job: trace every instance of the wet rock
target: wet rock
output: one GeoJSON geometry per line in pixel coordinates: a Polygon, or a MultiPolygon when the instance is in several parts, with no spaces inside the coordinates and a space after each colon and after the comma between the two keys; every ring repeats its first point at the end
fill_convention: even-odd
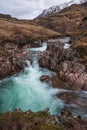
{"type": "Polygon", "coordinates": [[[40,66],[48,68],[54,71],[57,70],[57,66],[60,62],[62,58],[62,54],[63,50],[62,52],[63,48],[63,44],[58,41],[56,42],[50,43],[52,42],[48,43],[48,45],[47,49],[40,57],[39,62],[40,66]]]}
{"type": "Polygon", "coordinates": [[[47,75],[42,75],[40,78],[41,81],[47,81],[49,78],[49,76],[47,75]]]}
{"type": "Polygon", "coordinates": [[[52,75],[49,79],[51,82],[52,87],[57,88],[64,89],[68,89],[68,85],[64,82],[63,81],[62,79],[61,81],[57,74],[54,75],[52,75]]]}
{"type": "Polygon", "coordinates": [[[40,66],[45,67],[51,70],[56,72],[57,74],[57,76],[55,76],[55,80],[53,77],[50,79],[52,83],[53,86],[56,87],[61,88],[59,87],[63,88],[77,90],[87,90],[87,76],[86,67],[85,65],[80,63],[80,58],[78,56],[76,49],[71,48],[65,49],[63,47],[63,43],[60,43],[59,40],[55,41],[52,40],[52,43],[51,41],[51,39],[49,43],[48,41],[48,46],[46,51],[41,55],[39,60],[40,66]]]}
{"type": "Polygon", "coordinates": [[[26,51],[21,49],[21,51],[18,47],[17,49],[14,45],[11,49],[10,46],[6,45],[8,46],[6,48],[10,47],[9,48],[7,53],[5,49],[5,53],[6,53],[4,56],[0,57],[0,79],[2,79],[17,73],[23,70],[24,70],[26,62],[25,64],[25,62],[28,58],[29,60],[29,52],[26,51]]]}
{"type": "Polygon", "coordinates": [[[87,74],[85,70],[86,68],[84,65],[79,63],[80,62],[74,61],[64,61],[61,65],[60,78],[62,78],[63,76],[64,80],[68,83],[70,89],[79,90],[87,90],[87,74]]]}
{"type": "MultiPolygon", "coordinates": [[[[86,114],[87,103],[86,99],[87,101],[87,95],[82,92],[76,91],[78,92],[74,91],[72,91],[70,92],[69,90],[65,92],[60,92],[62,93],[58,94],[58,97],[62,99],[63,101],[64,99],[65,104],[71,105],[71,107],[73,103],[73,107],[77,107],[78,109],[82,109],[83,108],[86,114]]],[[[81,113],[82,113],[82,112],[81,111],[81,113]]]]}

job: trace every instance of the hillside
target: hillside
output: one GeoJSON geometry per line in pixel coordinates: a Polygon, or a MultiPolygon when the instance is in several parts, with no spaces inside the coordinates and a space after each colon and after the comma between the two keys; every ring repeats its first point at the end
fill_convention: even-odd
{"type": "MultiPolygon", "coordinates": [[[[87,16],[87,7],[86,7],[79,5],[73,5],[64,9],[60,12],[53,15],[48,16],[41,18],[35,19],[34,22],[37,23],[37,24],[53,30],[57,32],[59,32],[65,35],[71,35],[69,36],[75,35],[81,33],[82,33],[83,30],[82,29],[79,33],[79,29],[80,29],[82,24],[86,24],[82,21],[83,18],[87,16]]],[[[84,28],[84,31],[86,31],[86,28],[84,28]]]]}
{"type": "Polygon", "coordinates": [[[0,18],[0,44],[5,44],[3,43],[7,42],[5,43],[10,42],[21,44],[25,44],[30,42],[35,39],[36,40],[45,39],[50,37],[54,37],[59,35],[61,35],[48,29],[43,28],[45,27],[36,26],[27,21],[23,21],[15,20],[0,18]]]}
{"type": "Polygon", "coordinates": [[[49,15],[41,18],[35,19],[34,22],[38,25],[40,25],[53,30],[57,32],[62,34],[64,36],[68,36],[72,37],[73,40],[72,41],[74,44],[74,46],[77,50],[81,56],[81,57],[85,57],[86,60],[87,58],[87,5],[86,7],[87,3],[87,2],[81,5],[71,5],[71,6],[64,9],[60,12],[53,15],[49,15]],[[85,56],[84,54],[85,52],[85,56]]]}

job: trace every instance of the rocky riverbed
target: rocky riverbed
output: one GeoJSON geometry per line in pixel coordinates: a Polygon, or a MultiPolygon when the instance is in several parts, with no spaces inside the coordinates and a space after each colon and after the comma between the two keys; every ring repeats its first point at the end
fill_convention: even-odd
{"type": "MultiPolygon", "coordinates": [[[[53,87],[54,86],[60,88],[60,86],[62,85],[58,84],[58,82],[63,83],[62,87],[65,88],[66,85],[66,87],[67,89],[80,90],[86,91],[87,89],[87,74],[86,70],[87,68],[86,64],[82,64],[81,61],[81,57],[80,59],[79,54],[76,49],[71,48],[73,47],[64,48],[64,42],[60,42],[60,39],[56,39],[58,40],[50,40],[50,43],[48,40],[48,46],[46,51],[41,55],[39,60],[40,66],[48,68],[51,70],[56,72],[56,76],[51,77],[53,87]],[[65,85],[63,84],[65,83],[65,85]]],[[[69,40],[68,42],[65,44],[69,44],[69,40]]],[[[66,39],[65,37],[65,41],[66,43],[66,39]]]]}
{"type": "MultiPolygon", "coordinates": [[[[85,93],[87,89],[87,84],[86,79],[87,81],[86,64],[81,64],[81,59],[79,56],[79,54],[76,49],[74,49],[71,47],[67,46],[65,47],[66,43],[68,46],[69,42],[70,41],[65,42],[67,38],[63,38],[62,42],[59,38],[54,40],[55,39],[48,40],[47,45],[47,49],[41,52],[39,50],[38,54],[38,56],[40,67],[48,68],[49,70],[54,71],[53,75],[49,76],[45,74],[46,75],[41,75],[40,79],[43,83],[45,82],[49,84],[51,88],[52,87],[60,89],[60,94],[56,95],[56,96],[64,101],[64,109],[62,109],[61,115],[51,116],[46,112],[35,113],[28,111],[24,113],[18,109],[17,111],[1,114],[0,115],[0,128],[9,130],[9,126],[12,129],[23,129],[21,128],[35,130],[37,129],[40,130],[46,129],[53,130],[61,129],[68,130],[75,129],[79,128],[79,130],[86,130],[87,128],[86,121],[83,120],[87,120],[87,107],[86,102],[87,98],[87,94],[85,93]],[[8,122],[6,122],[7,117],[10,117],[9,118],[8,122]],[[19,124],[18,122],[17,124],[16,120],[20,120],[19,124]]],[[[1,78],[6,78],[4,77],[10,76],[24,70],[25,66],[27,65],[25,61],[28,60],[32,62],[32,55],[29,48],[29,50],[28,51],[29,46],[25,46],[21,49],[14,47],[13,48],[9,47],[9,50],[7,54],[1,56],[1,67],[0,69],[1,73],[1,78]]],[[[36,42],[33,46],[37,46],[36,42]]],[[[38,46],[40,45],[41,47],[41,43],[39,43],[38,46]]]]}
{"type": "Polygon", "coordinates": [[[79,54],[76,49],[73,49],[71,42],[70,45],[72,47],[69,47],[69,46],[65,48],[66,43],[68,46],[69,42],[69,41],[65,39],[70,39],[66,37],[67,38],[65,38],[61,40],[60,39],[50,40],[48,42],[48,46],[46,51],[42,54],[41,55],[39,61],[41,67],[44,67],[56,72],[55,74],[48,78],[46,75],[41,77],[41,80],[43,77],[44,81],[45,81],[49,83],[52,87],[58,88],[66,90],[58,95],[63,101],[64,99],[65,104],[65,108],[68,108],[72,113],[77,115],[79,114],[83,116],[84,118],[87,111],[87,104],[86,102],[87,98],[87,94],[83,91],[87,92],[87,74],[86,70],[87,68],[86,63],[84,64],[81,63],[81,59],[79,55],[79,54]]]}

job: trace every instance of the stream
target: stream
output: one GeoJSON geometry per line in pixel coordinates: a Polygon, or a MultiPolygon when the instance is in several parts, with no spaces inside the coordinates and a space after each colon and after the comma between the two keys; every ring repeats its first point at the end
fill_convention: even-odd
{"type": "MultiPolygon", "coordinates": [[[[45,42],[44,41],[42,47],[34,48],[30,48],[26,50],[29,51],[30,51],[32,55],[32,62],[28,61],[26,61],[27,66],[24,71],[16,75],[10,77],[3,80],[0,80],[0,113],[3,113],[9,111],[13,111],[16,109],[20,109],[25,112],[26,111],[30,110],[34,112],[42,111],[48,109],[49,109],[49,112],[51,115],[60,114],[60,113],[64,108],[68,108],[72,113],[74,115],[80,115],[84,117],[82,118],[87,118],[87,92],[85,91],[73,91],[58,89],[54,88],[47,83],[46,82],[42,82],[41,83],[40,78],[42,75],[46,75],[50,76],[54,74],[55,73],[45,68],[40,68],[38,61],[39,52],[43,52],[42,53],[46,50],[47,46],[47,43],[45,42]],[[75,104],[65,104],[64,101],[59,98],[58,99],[58,94],[61,94],[59,93],[64,93],[66,94],[73,93],[78,96],[77,97],[78,103],[83,105],[84,106],[80,107],[77,105],[77,101],[75,104]],[[84,107],[85,105],[85,109],[84,107]]],[[[71,38],[66,38],[64,39],[59,39],[64,45],[64,49],[68,49],[70,46],[68,43],[70,39],[71,38]]],[[[67,100],[71,100],[73,99],[69,99],[67,100]]],[[[55,40],[52,41],[55,42],[55,40]]],[[[56,40],[58,40],[57,38],[56,40]]]]}
{"type": "Polygon", "coordinates": [[[30,48],[29,50],[33,53],[32,64],[28,61],[26,61],[27,65],[27,66],[23,72],[17,75],[5,79],[0,81],[0,113],[2,113],[8,111],[12,111],[18,108],[19,108],[23,111],[25,111],[30,110],[34,112],[41,111],[47,109],[49,109],[50,114],[56,114],[60,113],[60,112],[63,107],[63,101],[57,98],[56,94],[58,94],[59,89],[55,89],[48,85],[47,83],[43,82],[40,81],[40,77],[43,75],[52,75],[53,72],[50,71],[44,68],[40,68],[39,65],[38,60],[38,56],[37,52],[40,51],[42,52],[46,50],[47,46],[47,44],[48,43],[44,42],[42,47],[36,48],[30,48]]]}

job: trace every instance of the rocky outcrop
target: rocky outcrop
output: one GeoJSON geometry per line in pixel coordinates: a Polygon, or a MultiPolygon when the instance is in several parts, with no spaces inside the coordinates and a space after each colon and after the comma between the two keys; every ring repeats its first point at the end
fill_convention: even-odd
{"type": "Polygon", "coordinates": [[[48,45],[47,50],[41,55],[39,60],[40,66],[44,67],[49,68],[49,69],[54,71],[55,69],[57,71],[58,68],[57,65],[58,64],[60,63],[61,59],[63,59],[62,55],[63,49],[63,44],[58,41],[59,42],[52,42],[54,43],[49,42],[48,45]]]}
{"type": "Polygon", "coordinates": [[[10,19],[17,20],[17,18],[14,18],[10,16],[12,15],[0,14],[0,18],[10,19]]]}
{"type": "Polygon", "coordinates": [[[76,59],[76,61],[72,60],[74,61],[65,61],[61,64],[60,79],[62,79],[66,81],[67,82],[68,82],[69,89],[70,88],[76,90],[86,90],[87,92],[87,76],[86,67],[87,66],[83,65],[77,61],[79,59],[76,59]]]}
{"type": "Polygon", "coordinates": [[[78,54],[76,50],[71,48],[65,49],[63,48],[64,44],[58,41],[57,41],[55,42],[48,43],[48,47],[46,51],[40,56],[40,61],[39,59],[40,66],[48,68],[51,70],[56,72],[57,74],[58,75],[53,75],[53,77],[51,77],[52,85],[55,87],[62,88],[60,87],[64,88],[76,90],[87,90],[87,78],[86,65],[79,63],[81,62],[78,54]]]}
{"type": "Polygon", "coordinates": [[[12,46],[8,46],[5,48],[4,46],[4,53],[2,50],[3,53],[0,58],[0,79],[2,79],[17,73],[21,71],[25,68],[26,63],[25,62],[28,58],[29,60],[29,52],[27,52],[25,48],[20,50],[20,49],[15,46],[10,47],[12,46]]]}

